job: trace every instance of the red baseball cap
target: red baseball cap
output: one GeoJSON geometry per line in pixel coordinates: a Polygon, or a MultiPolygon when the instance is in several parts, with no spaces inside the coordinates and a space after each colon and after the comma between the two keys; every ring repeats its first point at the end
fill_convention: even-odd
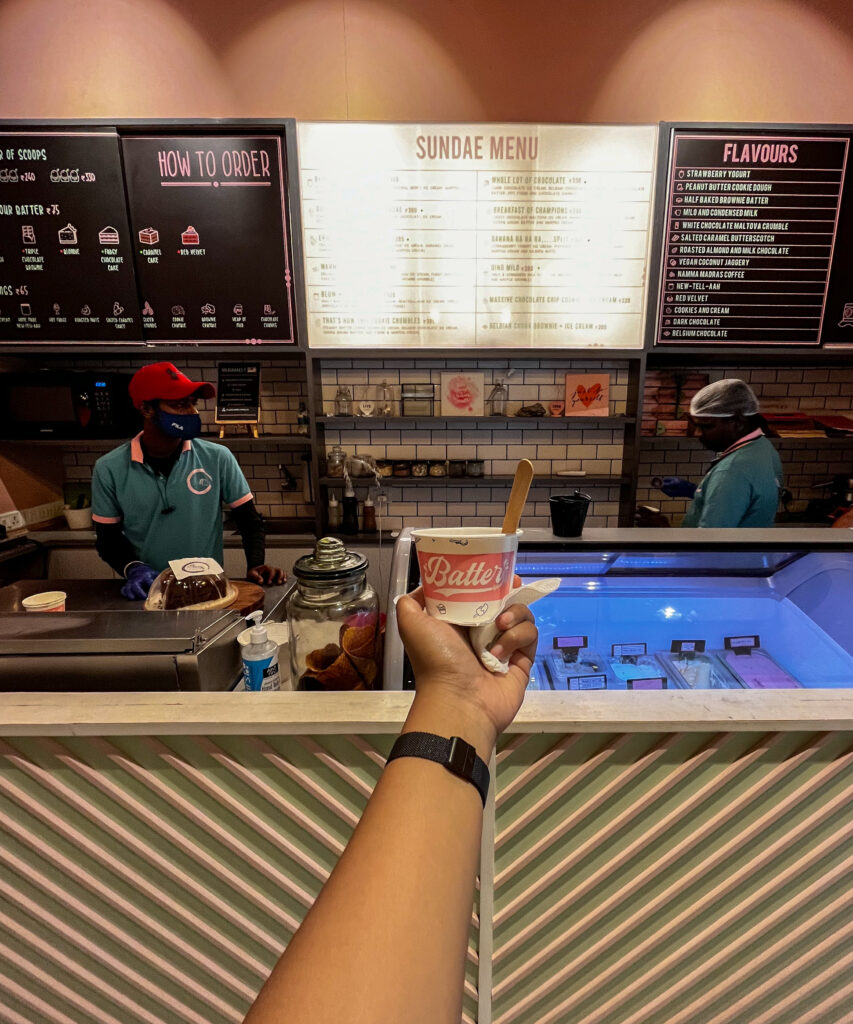
{"type": "Polygon", "coordinates": [[[134,374],[129,384],[128,390],[134,407],[139,409],[143,402],[157,400],[177,400],[186,398],[197,393],[200,398],[210,398],[215,396],[215,387],[210,383],[193,381],[169,362],[160,362],[144,366],[134,374]]]}

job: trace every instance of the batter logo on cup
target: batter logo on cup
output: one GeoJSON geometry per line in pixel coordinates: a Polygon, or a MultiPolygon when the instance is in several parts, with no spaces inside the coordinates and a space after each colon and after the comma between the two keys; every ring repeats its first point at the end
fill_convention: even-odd
{"type": "Polygon", "coordinates": [[[426,592],[432,599],[493,601],[502,599],[509,592],[515,552],[497,552],[489,554],[471,555],[433,554],[419,557],[422,578],[426,592]]]}

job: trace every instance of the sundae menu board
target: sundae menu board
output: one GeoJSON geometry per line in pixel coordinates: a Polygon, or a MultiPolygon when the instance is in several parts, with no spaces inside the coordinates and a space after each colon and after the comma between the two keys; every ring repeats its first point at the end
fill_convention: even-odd
{"type": "Polygon", "coordinates": [[[656,135],[654,126],[547,126],[508,124],[320,124],[298,124],[308,338],[310,346],[642,348],[645,279],[656,135]]]}
{"type": "Polygon", "coordinates": [[[853,343],[853,287],[850,283],[851,235],[853,211],[843,197],[850,136],[823,132],[726,129],[707,132],[676,128],[672,131],[661,261],[661,276],[655,343],[661,345],[815,346],[848,341],[843,328],[850,328],[849,343],[853,343]]]}
{"type": "Polygon", "coordinates": [[[281,343],[293,342],[292,292],[281,137],[270,135],[209,136],[168,133],[123,137],[122,146],[145,340],[180,342],[224,342],[252,340],[281,343]]]}
{"type": "Polygon", "coordinates": [[[106,341],[140,343],[142,337],[117,133],[107,130],[77,132],[45,131],[0,131],[0,342],[26,344],[49,342],[99,343],[106,341]]]}

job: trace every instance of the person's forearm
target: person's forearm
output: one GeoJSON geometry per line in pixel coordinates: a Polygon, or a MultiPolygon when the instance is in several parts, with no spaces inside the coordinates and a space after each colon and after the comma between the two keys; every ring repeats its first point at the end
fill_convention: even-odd
{"type": "Polygon", "coordinates": [[[125,568],[130,562],[138,560],[138,555],[135,549],[125,535],[120,524],[107,524],[95,523],[97,553],[119,576],[124,577],[125,573],[125,568]]]}
{"type": "MultiPolygon", "coordinates": [[[[468,933],[479,854],[483,810],[480,795],[471,784],[452,775],[442,765],[407,756],[388,764],[342,857],[246,1019],[246,1024],[452,1024],[460,1021],[468,933]]],[[[474,745],[482,758],[488,762],[495,740],[494,729],[467,707],[417,695],[403,730],[432,732],[446,737],[458,735],[474,745]]]]}
{"type": "Polygon", "coordinates": [[[231,518],[240,533],[248,570],[264,564],[265,560],[265,530],[263,520],[253,502],[250,501],[231,510],[231,518]]]}

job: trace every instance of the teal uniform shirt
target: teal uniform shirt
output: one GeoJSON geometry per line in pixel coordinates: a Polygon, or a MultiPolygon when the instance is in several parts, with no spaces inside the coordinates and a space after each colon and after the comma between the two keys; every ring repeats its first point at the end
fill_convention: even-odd
{"type": "Polygon", "coordinates": [[[783,472],[778,454],[767,437],[761,436],[719,459],[702,479],[682,523],[682,527],[721,528],[760,528],[773,526],[783,482],[783,472]]]}
{"type": "Polygon", "coordinates": [[[234,455],[224,446],[198,439],[186,442],[168,477],[164,478],[144,461],[140,435],[98,459],[93,470],[92,489],[93,521],[103,523],[121,523],[124,533],[137,552],[139,559],[159,572],[166,568],[170,560],[190,556],[213,558],[223,564],[222,503],[234,508],[251,500],[253,496],[234,455]]]}

